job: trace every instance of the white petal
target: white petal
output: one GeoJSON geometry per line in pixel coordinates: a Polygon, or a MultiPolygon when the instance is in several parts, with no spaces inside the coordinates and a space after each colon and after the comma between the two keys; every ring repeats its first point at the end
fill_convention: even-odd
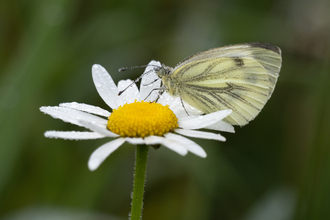
{"type": "Polygon", "coordinates": [[[186,129],[197,129],[204,128],[211,125],[216,123],[224,118],[230,114],[233,111],[229,109],[227,110],[223,110],[211,113],[206,115],[200,116],[188,116],[183,118],[179,118],[178,121],[179,127],[186,129]]]}
{"type": "Polygon", "coordinates": [[[99,107],[82,103],[72,102],[70,103],[62,103],[61,102],[60,107],[65,107],[74,109],[82,111],[89,113],[98,115],[106,117],[109,117],[111,113],[110,112],[99,107]]]}
{"type": "Polygon", "coordinates": [[[54,106],[56,107],[41,107],[40,110],[41,111],[52,116],[53,118],[57,118],[62,120],[79,126],[83,126],[79,121],[79,120],[90,121],[99,124],[107,124],[107,120],[104,119],[94,115],[88,113],[73,109],[64,107],[60,107],[54,106]]]}
{"type": "Polygon", "coordinates": [[[176,129],[175,132],[180,134],[183,135],[190,137],[197,138],[209,139],[221,141],[225,141],[226,140],[225,137],[224,137],[219,134],[211,133],[212,132],[207,132],[192,130],[180,129],[176,129]]]}
{"type": "Polygon", "coordinates": [[[113,109],[115,109],[124,104],[124,103],[118,96],[118,89],[115,84],[110,75],[101,65],[95,64],[94,64],[92,68],[92,74],[94,83],[97,90],[102,99],[106,102],[107,105],[113,109]]]}
{"type": "Polygon", "coordinates": [[[178,119],[179,118],[186,117],[187,115],[187,113],[185,112],[179,97],[173,97],[166,92],[164,92],[160,97],[157,102],[160,103],[165,106],[165,105],[169,105],[169,108],[174,112],[178,119]]]}
{"type": "Polygon", "coordinates": [[[120,91],[124,91],[122,90],[126,89],[120,96],[121,99],[126,103],[132,103],[136,100],[134,99],[138,99],[139,95],[139,91],[135,83],[132,84],[132,80],[128,79],[129,80],[123,80],[119,81],[118,86],[118,90],[120,91]],[[127,86],[132,85],[129,87],[127,86]]]}
{"type": "Polygon", "coordinates": [[[160,144],[174,151],[183,156],[187,154],[188,152],[188,150],[180,143],[174,140],[169,139],[157,136],[149,136],[145,138],[145,142],[147,145],[151,145],[160,144]]]}
{"type": "Polygon", "coordinates": [[[169,108],[174,112],[178,119],[179,118],[180,118],[188,116],[187,113],[187,111],[190,116],[196,115],[200,115],[204,113],[203,112],[199,110],[184,102],[185,103],[183,105],[179,97],[173,97],[166,92],[164,92],[160,97],[158,101],[157,102],[162,104],[163,105],[169,105],[169,108]]]}
{"type": "Polygon", "coordinates": [[[164,92],[160,97],[158,101],[158,103],[163,104],[161,105],[165,105],[169,104],[167,105],[171,106],[171,104],[177,100],[178,104],[179,103],[179,99],[178,97],[174,97],[170,95],[166,92],[164,92]]]}
{"type": "Polygon", "coordinates": [[[88,164],[89,169],[92,171],[96,170],[99,166],[111,153],[117,149],[125,142],[125,138],[118,138],[101,146],[94,151],[90,157],[88,164]]]}
{"type": "Polygon", "coordinates": [[[161,81],[156,72],[154,70],[155,67],[160,66],[161,66],[161,63],[158,61],[151,60],[153,61],[150,61],[144,72],[145,73],[147,73],[142,78],[140,86],[140,95],[138,100],[141,101],[141,100],[150,101],[154,101],[158,97],[159,91],[160,90],[154,90],[150,95],[150,92],[154,89],[160,88],[161,81]],[[154,81],[157,79],[159,79],[160,80],[154,81]]]}
{"type": "Polygon", "coordinates": [[[101,134],[105,136],[112,137],[119,137],[119,135],[114,133],[110,131],[106,128],[106,125],[102,125],[94,123],[89,121],[79,120],[79,123],[83,125],[85,127],[97,133],[101,134]]]}
{"type": "Polygon", "coordinates": [[[145,140],[142,138],[126,138],[126,141],[131,144],[137,145],[138,144],[146,144],[145,140]]]}
{"type": "Polygon", "coordinates": [[[169,133],[165,134],[165,136],[167,139],[172,140],[178,142],[183,146],[189,151],[192,153],[196,154],[196,155],[201,157],[204,158],[207,156],[206,153],[203,148],[198,145],[198,144],[194,142],[189,139],[186,138],[179,135],[177,135],[172,133],[169,133]]]}
{"type": "Polygon", "coordinates": [[[49,138],[58,138],[70,140],[82,140],[95,139],[104,138],[105,136],[101,134],[93,132],[88,132],[70,131],[46,131],[44,135],[49,138]]]}
{"type": "Polygon", "coordinates": [[[212,125],[206,127],[204,128],[214,130],[227,132],[234,133],[235,133],[234,127],[230,124],[226,122],[222,121],[220,121],[212,125]]]}

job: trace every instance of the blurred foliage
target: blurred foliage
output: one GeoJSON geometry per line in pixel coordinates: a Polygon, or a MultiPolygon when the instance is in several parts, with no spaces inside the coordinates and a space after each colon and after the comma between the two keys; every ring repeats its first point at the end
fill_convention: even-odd
{"type": "Polygon", "coordinates": [[[120,79],[135,78],[141,74],[141,70],[117,73],[119,67],[147,64],[152,58],[173,67],[182,59],[196,52],[223,45],[257,41],[270,43],[281,47],[283,55],[283,67],[273,96],[256,120],[242,128],[237,128],[235,134],[223,134],[228,139],[223,144],[215,141],[196,140],[209,154],[205,160],[191,154],[182,157],[164,148],[150,150],[144,212],[144,219],[199,220],[203,219],[254,220],[302,220],[329,219],[330,191],[330,19],[328,0],[250,0],[217,1],[213,0],[120,1],[56,0],[1,0],[0,5],[0,220],[73,219],[127,219],[130,206],[130,197],[134,159],[134,145],[125,145],[115,152],[94,172],[88,171],[87,164],[90,153],[107,140],[73,141],[46,139],[42,134],[47,130],[75,130],[79,128],[44,115],[37,109],[41,106],[56,105],[62,102],[73,101],[95,105],[107,108],[95,90],[91,77],[91,66],[95,63],[103,64],[117,83],[120,79]]]}

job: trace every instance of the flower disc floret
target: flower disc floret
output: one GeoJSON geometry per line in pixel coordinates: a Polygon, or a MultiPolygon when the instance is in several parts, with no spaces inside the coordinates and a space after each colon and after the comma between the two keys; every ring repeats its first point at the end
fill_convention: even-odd
{"type": "Polygon", "coordinates": [[[134,103],[126,104],[116,109],[115,108],[109,118],[107,126],[109,130],[123,137],[141,137],[143,138],[151,135],[162,136],[178,127],[178,120],[176,116],[168,106],[164,106],[159,103],[140,101],[141,102],[135,101],[134,103]]]}

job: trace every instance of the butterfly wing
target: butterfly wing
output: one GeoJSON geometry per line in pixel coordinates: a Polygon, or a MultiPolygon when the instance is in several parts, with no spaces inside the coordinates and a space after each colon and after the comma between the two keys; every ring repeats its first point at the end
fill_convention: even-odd
{"type": "Polygon", "coordinates": [[[249,43],[229,46],[211,49],[194,55],[181,62],[172,72],[169,76],[171,82],[168,86],[170,92],[179,94],[184,101],[205,113],[209,113],[225,109],[232,109],[233,113],[224,120],[234,125],[243,126],[256,117],[272,94],[278,77],[281,66],[281,52],[279,48],[268,44],[256,43],[249,43]]]}

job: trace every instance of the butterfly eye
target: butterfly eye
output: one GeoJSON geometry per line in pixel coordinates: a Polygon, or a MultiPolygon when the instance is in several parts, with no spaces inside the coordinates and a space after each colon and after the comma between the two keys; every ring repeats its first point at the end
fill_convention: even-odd
{"type": "Polygon", "coordinates": [[[167,75],[171,73],[171,70],[169,69],[164,69],[165,73],[165,75],[167,75]]]}

